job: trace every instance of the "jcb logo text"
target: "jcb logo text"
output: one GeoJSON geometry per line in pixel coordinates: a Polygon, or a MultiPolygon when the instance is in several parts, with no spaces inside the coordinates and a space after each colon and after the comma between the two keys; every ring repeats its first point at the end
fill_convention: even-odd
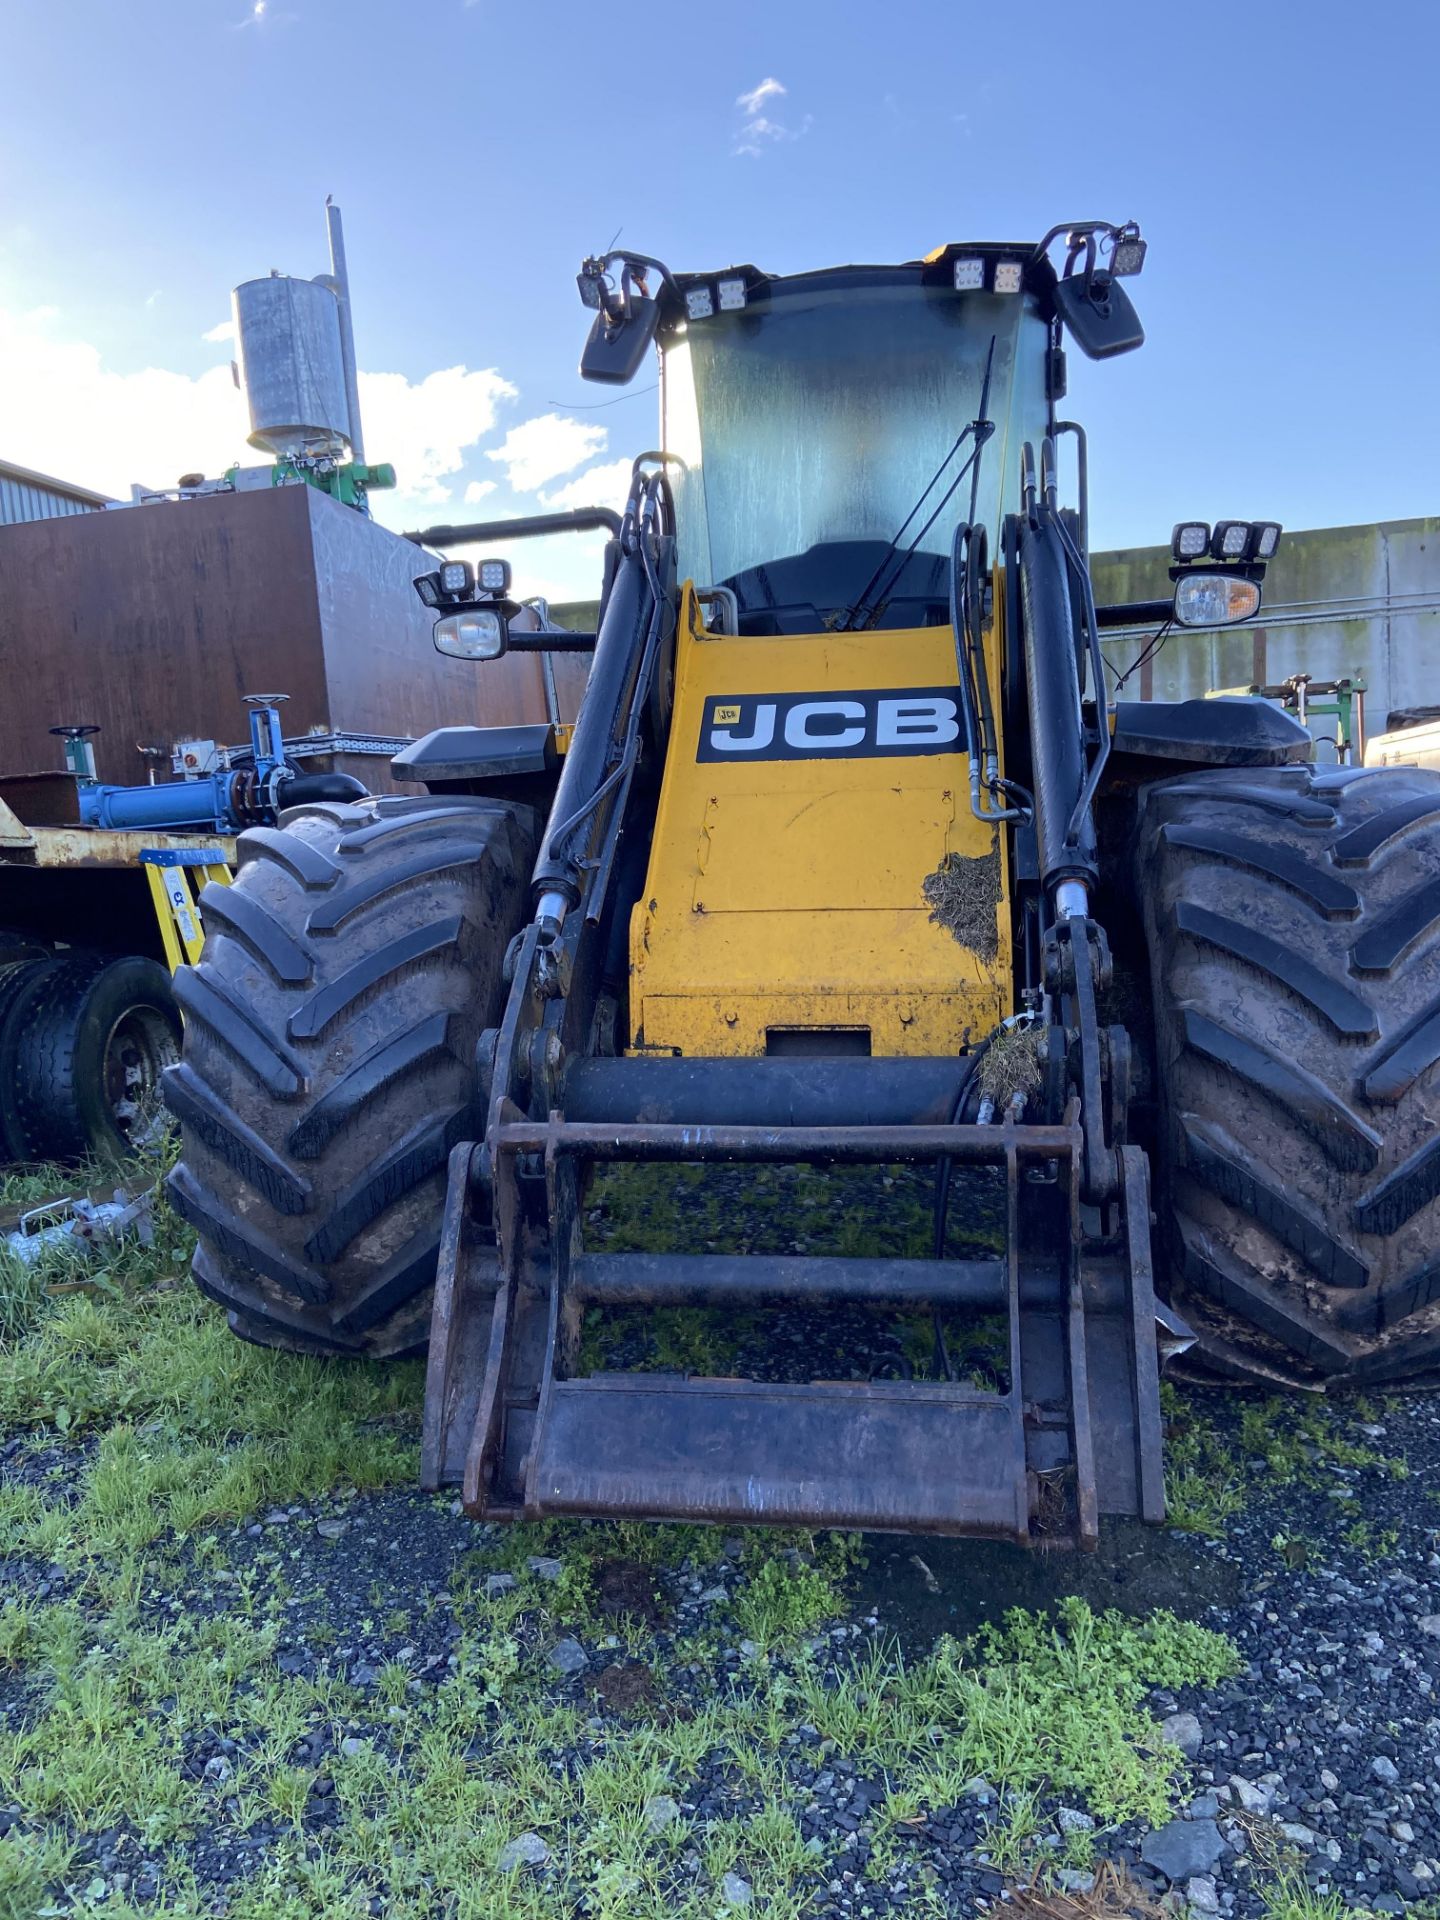
{"type": "Polygon", "coordinates": [[[706,702],[697,757],[702,762],[879,757],[958,752],[961,733],[957,692],[952,688],[712,696],[706,702]]]}

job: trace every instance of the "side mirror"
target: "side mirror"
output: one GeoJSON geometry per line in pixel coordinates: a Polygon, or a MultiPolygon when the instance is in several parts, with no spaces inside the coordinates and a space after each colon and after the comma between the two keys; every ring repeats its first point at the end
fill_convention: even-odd
{"type": "Polygon", "coordinates": [[[435,623],[433,638],[436,651],[461,660],[482,661],[497,659],[505,653],[508,639],[508,617],[494,605],[468,608],[445,616],[435,623]]]}
{"type": "Polygon", "coordinates": [[[607,384],[627,385],[639,370],[658,331],[659,305],[656,300],[636,295],[629,298],[629,313],[612,317],[603,310],[596,312],[580,361],[581,378],[607,384]]]}
{"type": "Polygon", "coordinates": [[[1184,572],[1177,581],[1174,596],[1174,619],[1177,625],[1189,628],[1223,626],[1248,619],[1258,612],[1261,602],[1261,589],[1258,582],[1235,573],[1184,572]]]}
{"type": "Polygon", "coordinates": [[[1054,294],[1056,309],[1073,338],[1088,358],[1100,359],[1135,350],[1144,344],[1144,332],[1128,293],[1111,275],[1097,272],[1092,275],[1077,272],[1058,281],[1054,294]]]}

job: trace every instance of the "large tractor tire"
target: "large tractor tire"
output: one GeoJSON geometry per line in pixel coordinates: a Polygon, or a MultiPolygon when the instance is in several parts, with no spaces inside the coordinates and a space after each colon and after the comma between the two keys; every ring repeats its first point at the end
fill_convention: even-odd
{"type": "Polygon", "coordinates": [[[172,1202],[199,1235],[192,1273],[202,1292],[228,1309],[232,1330],[258,1343],[305,1351],[389,1355],[417,1348],[426,1340],[449,1150],[478,1128],[476,1044],[502,1011],[504,953],[523,916],[535,830],[531,811],[484,798],[384,798],[305,806],[241,837],[234,885],[207,887],[200,901],[207,939],[200,964],[176,976],[186,1023],[183,1059],[166,1077],[166,1099],[182,1125],[183,1151],[168,1184],[172,1202]]]}
{"type": "Polygon", "coordinates": [[[1198,1330],[1200,1352],[1215,1370],[1320,1386],[1415,1377],[1440,1370],[1440,812],[1440,773],[1396,768],[1229,770],[1170,779],[1147,790],[1141,805],[1137,877],[1149,940],[1157,1040],[1159,1212],[1176,1300],[1198,1330]]]}
{"type": "Polygon", "coordinates": [[[120,1158],[137,1148],[160,1113],[161,1075],[179,1057],[181,1018],[166,968],[144,956],[71,955],[19,962],[0,986],[0,1082],[6,1098],[5,1137],[11,1156],[35,1161],[120,1158]]]}

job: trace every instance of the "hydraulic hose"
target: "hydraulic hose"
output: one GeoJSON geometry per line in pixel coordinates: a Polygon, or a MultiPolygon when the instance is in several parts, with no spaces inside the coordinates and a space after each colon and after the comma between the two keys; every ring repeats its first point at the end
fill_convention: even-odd
{"type": "Polygon", "coordinates": [[[1068,560],[1081,586],[1099,739],[1096,754],[1067,827],[1066,841],[1075,841],[1082,820],[1092,804],[1111,752],[1108,700],[1104,683],[1105,665],[1101,648],[1091,576],[1067,526],[1057,513],[1055,523],[1068,560]]]}
{"type": "Polygon", "coordinates": [[[963,723],[965,728],[971,809],[975,818],[988,824],[1028,820],[1034,807],[1028,794],[999,775],[998,741],[978,619],[985,567],[975,556],[985,554],[984,530],[960,523],[952,540],[950,579],[950,612],[955,641],[963,723]],[[1016,806],[985,807],[981,787],[986,794],[1009,793],[1019,800],[1016,806]]]}
{"type": "Polygon", "coordinates": [[[363,782],[351,775],[333,771],[329,772],[301,773],[279,788],[279,805],[283,808],[324,801],[349,802],[367,797],[368,791],[363,782]]]}

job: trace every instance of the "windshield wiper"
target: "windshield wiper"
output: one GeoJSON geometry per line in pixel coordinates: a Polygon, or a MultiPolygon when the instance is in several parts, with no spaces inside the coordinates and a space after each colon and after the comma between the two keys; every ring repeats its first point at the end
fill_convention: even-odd
{"type": "Polygon", "coordinates": [[[836,625],[835,631],[854,631],[861,611],[866,613],[861,629],[871,626],[884,606],[884,594],[894,586],[922,540],[942,513],[967,475],[972,475],[971,516],[972,523],[978,494],[979,460],[986,442],[994,431],[994,423],[987,418],[996,336],[992,336],[987,354],[978,418],[968,423],[961,431],[882,554],[863,590],[836,625]],[[900,541],[949,466],[966,442],[973,438],[975,445],[931,514],[887,578],[872,609],[869,605],[870,596],[896,555],[900,541]]]}

